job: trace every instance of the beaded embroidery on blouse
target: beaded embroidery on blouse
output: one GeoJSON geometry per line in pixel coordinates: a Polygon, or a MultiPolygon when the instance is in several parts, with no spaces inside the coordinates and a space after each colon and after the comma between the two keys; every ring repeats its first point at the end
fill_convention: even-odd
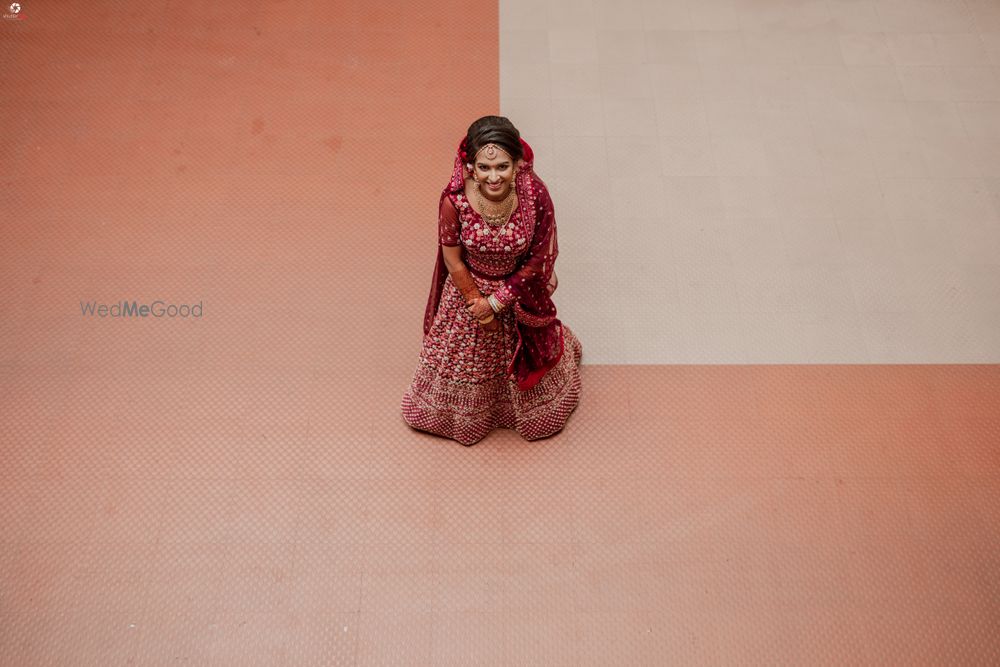
{"type": "Polygon", "coordinates": [[[519,192],[520,199],[517,207],[508,222],[499,229],[487,225],[480,214],[474,210],[463,193],[449,194],[458,213],[460,224],[459,238],[466,251],[466,258],[474,269],[490,275],[505,276],[514,272],[522,255],[528,252],[535,227],[533,187],[529,178],[526,189],[527,198],[519,192]],[[531,213],[525,216],[525,210],[531,213]]]}

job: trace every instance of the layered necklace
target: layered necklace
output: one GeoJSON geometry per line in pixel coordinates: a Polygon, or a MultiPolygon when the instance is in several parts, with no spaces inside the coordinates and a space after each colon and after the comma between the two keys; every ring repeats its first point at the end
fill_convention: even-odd
{"type": "Polygon", "coordinates": [[[515,197],[515,189],[512,184],[505,198],[499,202],[491,202],[484,197],[480,189],[477,186],[477,200],[483,220],[491,227],[501,227],[505,225],[509,219],[514,209],[515,197]]]}

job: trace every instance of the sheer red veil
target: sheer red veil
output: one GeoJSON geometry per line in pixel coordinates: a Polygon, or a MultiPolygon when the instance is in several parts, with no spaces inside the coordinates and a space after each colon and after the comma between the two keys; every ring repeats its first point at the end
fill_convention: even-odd
{"type": "MultiPolygon", "coordinates": [[[[550,295],[554,289],[553,271],[558,248],[554,208],[546,186],[533,170],[533,151],[522,138],[523,162],[515,179],[519,210],[524,220],[534,220],[534,231],[530,240],[529,251],[523,255],[513,274],[506,278],[507,288],[516,300],[511,304],[515,317],[518,341],[513,359],[507,370],[522,391],[533,388],[560,359],[564,348],[563,330],[550,295]]],[[[428,333],[437,310],[444,283],[448,274],[439,240],[437,258],[424,319],[424,335],[428,333]]],[[[456,152],[452,177],[441,193],[439,207],[448,195],[464,192],[466,141],[464,136],[456,152]]]]}

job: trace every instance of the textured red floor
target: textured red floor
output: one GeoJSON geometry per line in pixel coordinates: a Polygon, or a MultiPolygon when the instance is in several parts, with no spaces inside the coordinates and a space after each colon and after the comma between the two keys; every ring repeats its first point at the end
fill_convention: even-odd
{"type": "Polygon", "coordinates": [[[370,375],[366,398],[333,387],[346,379],[365,384],[362,373],[273,370],[206,383],[203,369],[163,371],[150,378],[125,366],[75,373],[14,368],[7,371],[2,573],[3,664],[165,664],[179,658],[202,664],[372,664],[388,662],[491,664],[654,664],[672,662],[987,664],[997,655],[998,507],[998,371],[991,367],[584,367],[590,393],[561,436],[532,444],[500,431],[473,448],[410,432],[393,414],[398,376],[370,375]]]}
{"type": "Polygon", "coordinates": [[[29,19],[4,28],[2,117],[5,176],[0,302],[0,665],[312,664],[992,664],[1000,659],[1000,369],[995,366],[583,366],[584,398],[561,435],[531,444],[501,430],[472,448],[410,430],[399,417],[399,400],[415,364],[434,247],[434,205],[457,140],[471,119],[496,109],[496,11],[488,5],[338,3],[304,16],[270,4],[242,11],[222,5],[70,12],[32,4],[29,19]],[[79,301],[204,302],[200,320],[84,318],[79,301]],[[472,50],[443,18],[461,10],[472,50]]]}

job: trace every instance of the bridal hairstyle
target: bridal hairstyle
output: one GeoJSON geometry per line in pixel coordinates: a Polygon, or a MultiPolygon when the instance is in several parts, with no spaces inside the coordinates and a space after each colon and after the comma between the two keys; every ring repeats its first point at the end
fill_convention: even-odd
{"type": "Polygon", "coordinates": [[[468,129],[466,141],[468,161],[472,161],[480,148],[490,143],[495,143],[511,156],[515,163],[524,156],[518,130],[507,117],[490,115],[482,117],[472,123],[468,129]]]}

